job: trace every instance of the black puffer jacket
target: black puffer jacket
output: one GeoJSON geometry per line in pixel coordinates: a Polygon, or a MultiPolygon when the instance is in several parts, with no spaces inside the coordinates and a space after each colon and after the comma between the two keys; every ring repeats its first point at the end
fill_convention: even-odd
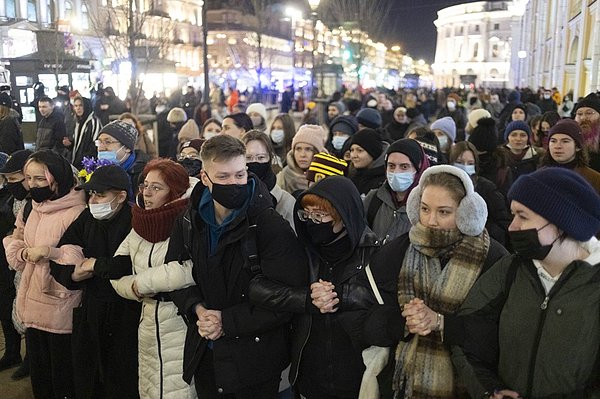
{"type": "Polygon", "coordinates": [[[189,322],[184,353],[183,378],[189,383],[195,373],[204,373],[198,367],[208,348],[208,341],[197,333],[195,306],[201,304],[208,309],[221,311],[224,336],[211,342],[214,369],[217,387],[228,393],[277,378],[289,363],[288,336],[291,314],[257,307],[248,301],[248,286],[253,274],[248,268],[243,247],[248,244],[249,225],[256,224],[255,241],[262,273],[270,279],[294,286],[305,284],[307,279],[306,257],[289,224],[273,209],[271,197],[267,187],[254,175],[250,174],[249,185],[254,187],[249,204],[224,229],[212,254],[209,253],[209,227],[199,212],[200,201],[207,187],[200,183],[196,185],[191,195],[190,208],[176,220],[171,237],[165,263],[170,261],[192,259],[193,263],[192,275],[197,285],[173,292],[169,295],[189,322]]]}
{"type": "Polygon", "coordinates": [[[311,303],[309,284],[299,288],[284,286],[259,275],[253,281],[250,292],[251,301],[272,309],[299,313],[294,319],[292,345],[292,366],[290,374],[290,383],[298,385],[300,393],[308,397],[324,393],[338,397],[357,397],[364,366],[362,362],[361,352],[366,346],[362,337],[362,321],[365,313],[376,301],[364,273],[364,267],[368,264],[371,254],[379,245],[376,235],[366,226],[363,207],[357,190],[347,178],[337,176],[323,179],[301,195],[296,204],[296,211],[300,208],[301,199],[308,194],[315,194],[331,202],[342,218],[347,233],[349,244],[337,261],[331,262],[324,259],[322,247],[316,247],[311,241],[305,223],[298,220],[297,211],[294,215],[296,229],[299,239],[303,242],[309,255],[310,283],[323,279],[333,283],[340,302],[335,313],[322,314],[311,303]]]}

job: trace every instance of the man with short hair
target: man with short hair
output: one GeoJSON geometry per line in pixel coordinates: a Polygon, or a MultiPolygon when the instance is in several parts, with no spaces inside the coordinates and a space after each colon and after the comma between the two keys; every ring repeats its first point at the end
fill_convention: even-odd
{"type": "Polygon", "coordinates": [[[193,263],[193,278],[197,285],[173,292],[171,297],[188,321],[188,328],[184,353],[183,378],[189,383],[194,379],[198,398],[276,398],[281,373],[289,363],[287,336],[291,314],[270,311],[251,305],[248,297],[249,285],[254,276],[260,274],[287,285],[302,286],[308,284],[308,273],[306,257],[289,224],[273,208],[268,188],[254,175],[247,172],[244,144],[236,138],[226,135],[218,135],[206,141],[201,148],[203,167],[200,175],[202,184],[197,184],[191,195],[190,208],[176,220],[165,261],[192,259],[193,263]]]}
{"type": "Polygon", "coordinates": [[[54,101],[45,95],[38,100],[38,109],[42,117],[38,124],[36,143],[36,151],[47,149],[60,153],[64,152],[63,139],[67,136],[65,123],[64,122],[64,116],[59,112],[54,110],[54,101]]]}

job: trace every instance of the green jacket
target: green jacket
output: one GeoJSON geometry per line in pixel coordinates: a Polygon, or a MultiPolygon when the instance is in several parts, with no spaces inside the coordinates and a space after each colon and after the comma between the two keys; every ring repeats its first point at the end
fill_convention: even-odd
{"type": "Polygon", "coordinates": [[[459,374],[465,381],[472,397],[479,398],[487,391],[492,392],[496,389],[512,389],[526,399],[541,398],[600,398],[600,265],[591,265],[583,261],[575,261],[568,265],[550,292],[546,295],[533,263],[513,255],[502,259],[479,278],[471,290],[461,309],[460,314],[469,316],[465,326],[465,339],[461,350],[455,350],[453,359],[459,374]]]}

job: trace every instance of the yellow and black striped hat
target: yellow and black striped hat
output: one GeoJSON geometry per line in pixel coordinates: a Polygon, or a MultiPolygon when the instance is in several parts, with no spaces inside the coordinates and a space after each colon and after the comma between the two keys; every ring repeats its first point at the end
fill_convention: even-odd
{"type": "Polygon", "coordinates": [[[347,162],[334,156],[324,152],[315,154],[306,174],[307,181],[316,182],[326,177],[338,175],[343,176],[347,174],[348,164],[347,162]]]}

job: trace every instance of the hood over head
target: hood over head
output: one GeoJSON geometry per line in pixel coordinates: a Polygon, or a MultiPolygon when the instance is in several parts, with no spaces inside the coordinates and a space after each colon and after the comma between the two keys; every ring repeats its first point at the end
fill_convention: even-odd
{"type": "Polygon", "coordinates": [[[302,198],[308,194],[313,194],[323,198],[330,202],[340,215],[349,236],[352,248],[356,248],[366,227],[366,223],[363,205],[358,189],[350,179],[340,176],[330,176],[323,179],[299,195],[294,208],[294,222],[296,231],[299,238],[305,244],[312,246],[306,227],[306,223],[299,220],[297,212],[301,207],[302,198]]]}

